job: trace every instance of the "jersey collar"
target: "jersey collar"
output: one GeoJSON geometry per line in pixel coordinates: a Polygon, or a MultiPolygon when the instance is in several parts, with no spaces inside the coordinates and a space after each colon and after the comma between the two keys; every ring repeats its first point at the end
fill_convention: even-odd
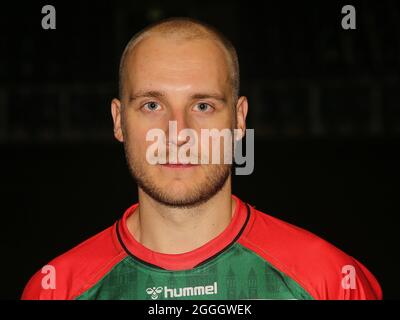
{"type": "Polygon", "coordinates": [[[138,205],[138,202],[126,210],[122,218],[117,222],[115,226],[119,242],[127,253],[135,259],[149,266],[160,269],[173,270],[182,270],[191,269],[203,264],[211,260],[226,250],[237,241],[244,230],[250,217],[251,212],[250,207],[232,194],[232,198],[236,201],[236,208],[230,223],[219,235],[200,247],[188,252],[177,254],[166,254],[153,251],[139,243],[133,236],[128,229],[126,221],[129,216],[134,213],[138,205]]]}

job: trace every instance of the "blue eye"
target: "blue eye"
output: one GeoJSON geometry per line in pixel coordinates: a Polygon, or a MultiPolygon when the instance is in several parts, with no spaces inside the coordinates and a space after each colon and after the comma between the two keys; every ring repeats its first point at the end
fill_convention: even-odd
{"type": "Polygon", "coordinates": [[[205,103],[200,103],[195,106],[196,111],[204,112],[211,111],[212,107],[209,104],[205,103]]]}
{"type": "Polygon", "coordinates": [[[145,104],[144,105],[143,107],[149,111],[157,111],[160,106],[158,103],[154,102],[149,102],[145,104]]]}

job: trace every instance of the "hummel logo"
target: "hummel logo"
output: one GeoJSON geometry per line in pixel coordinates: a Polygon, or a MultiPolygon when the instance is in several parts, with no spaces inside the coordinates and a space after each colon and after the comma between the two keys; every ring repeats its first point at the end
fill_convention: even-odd
{"type": "Polygon", "coordinates": [[[212,295],[217,294],[217,282],[215,282],[211,285],[203,286],[188,287],[180,288],[168,288],[167,286],[161,287],[154,287],[146,289],[146,293],[150,295],[153,300],[158,299],[159,295],[164,291],[164,298],[185,297],[189,296],[208,295],[212,295]]]}
{"type": "Polygon", "coordinates": [[[154,300],[158,298],[159,293],[161,293],[163,289],[162,287],[155,287],[151,288],[147,288],[146,291],[147,294],[151,294],[151,298],[154,300]]]}

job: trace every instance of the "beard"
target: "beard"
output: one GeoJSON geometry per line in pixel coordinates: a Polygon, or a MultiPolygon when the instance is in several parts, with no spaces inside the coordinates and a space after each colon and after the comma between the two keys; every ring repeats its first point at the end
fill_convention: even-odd
{"type": "Polygon", "coordinates": [[[200,181],[197,181],[195,186],[192,181],[188,181],[194,185],[190,187],[184,187],[182,192],[175,192],[170,188],[160,186],[157,182],[157,177],[153,178],[146,168],[145,162],[135,157],[135,153],[125,140],[124,145],[125,155],[129,170],[136,183],[144,192],[154,200],[166,206],[174,208],[192,208],[200,205],[206,202],[219,192],[225,185],[230,175],[232,166],[231,164],[220,164],[200,165],[198,169],[202,169],[204,174],[200,181]]]}

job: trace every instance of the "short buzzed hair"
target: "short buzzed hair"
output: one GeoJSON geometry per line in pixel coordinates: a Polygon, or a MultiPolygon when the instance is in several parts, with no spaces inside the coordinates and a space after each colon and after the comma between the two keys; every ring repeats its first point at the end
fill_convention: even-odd
{"type": "Polygon", "coordinates": [[[130,40],[126,46],[121,57],[119,69],[119,96],[122,100],[124,89],[125,67],[127,58],[135,46],[137,44],[145,37],[151,34],[172,35],[176,35],[185,40],[206,39],[210,39],[214,40],[221,45],[226,54],[230,71],[229,76],[232,88],[233,100],[235,102],[237,101],[239,94],[239,64],[236,50],[230,40],[225,37],[222,33],[212,26],[198,20],[192,18],[180,17],[172,17],[174,18],[163,19],[148,26],[134,35],[130,40]]]}

